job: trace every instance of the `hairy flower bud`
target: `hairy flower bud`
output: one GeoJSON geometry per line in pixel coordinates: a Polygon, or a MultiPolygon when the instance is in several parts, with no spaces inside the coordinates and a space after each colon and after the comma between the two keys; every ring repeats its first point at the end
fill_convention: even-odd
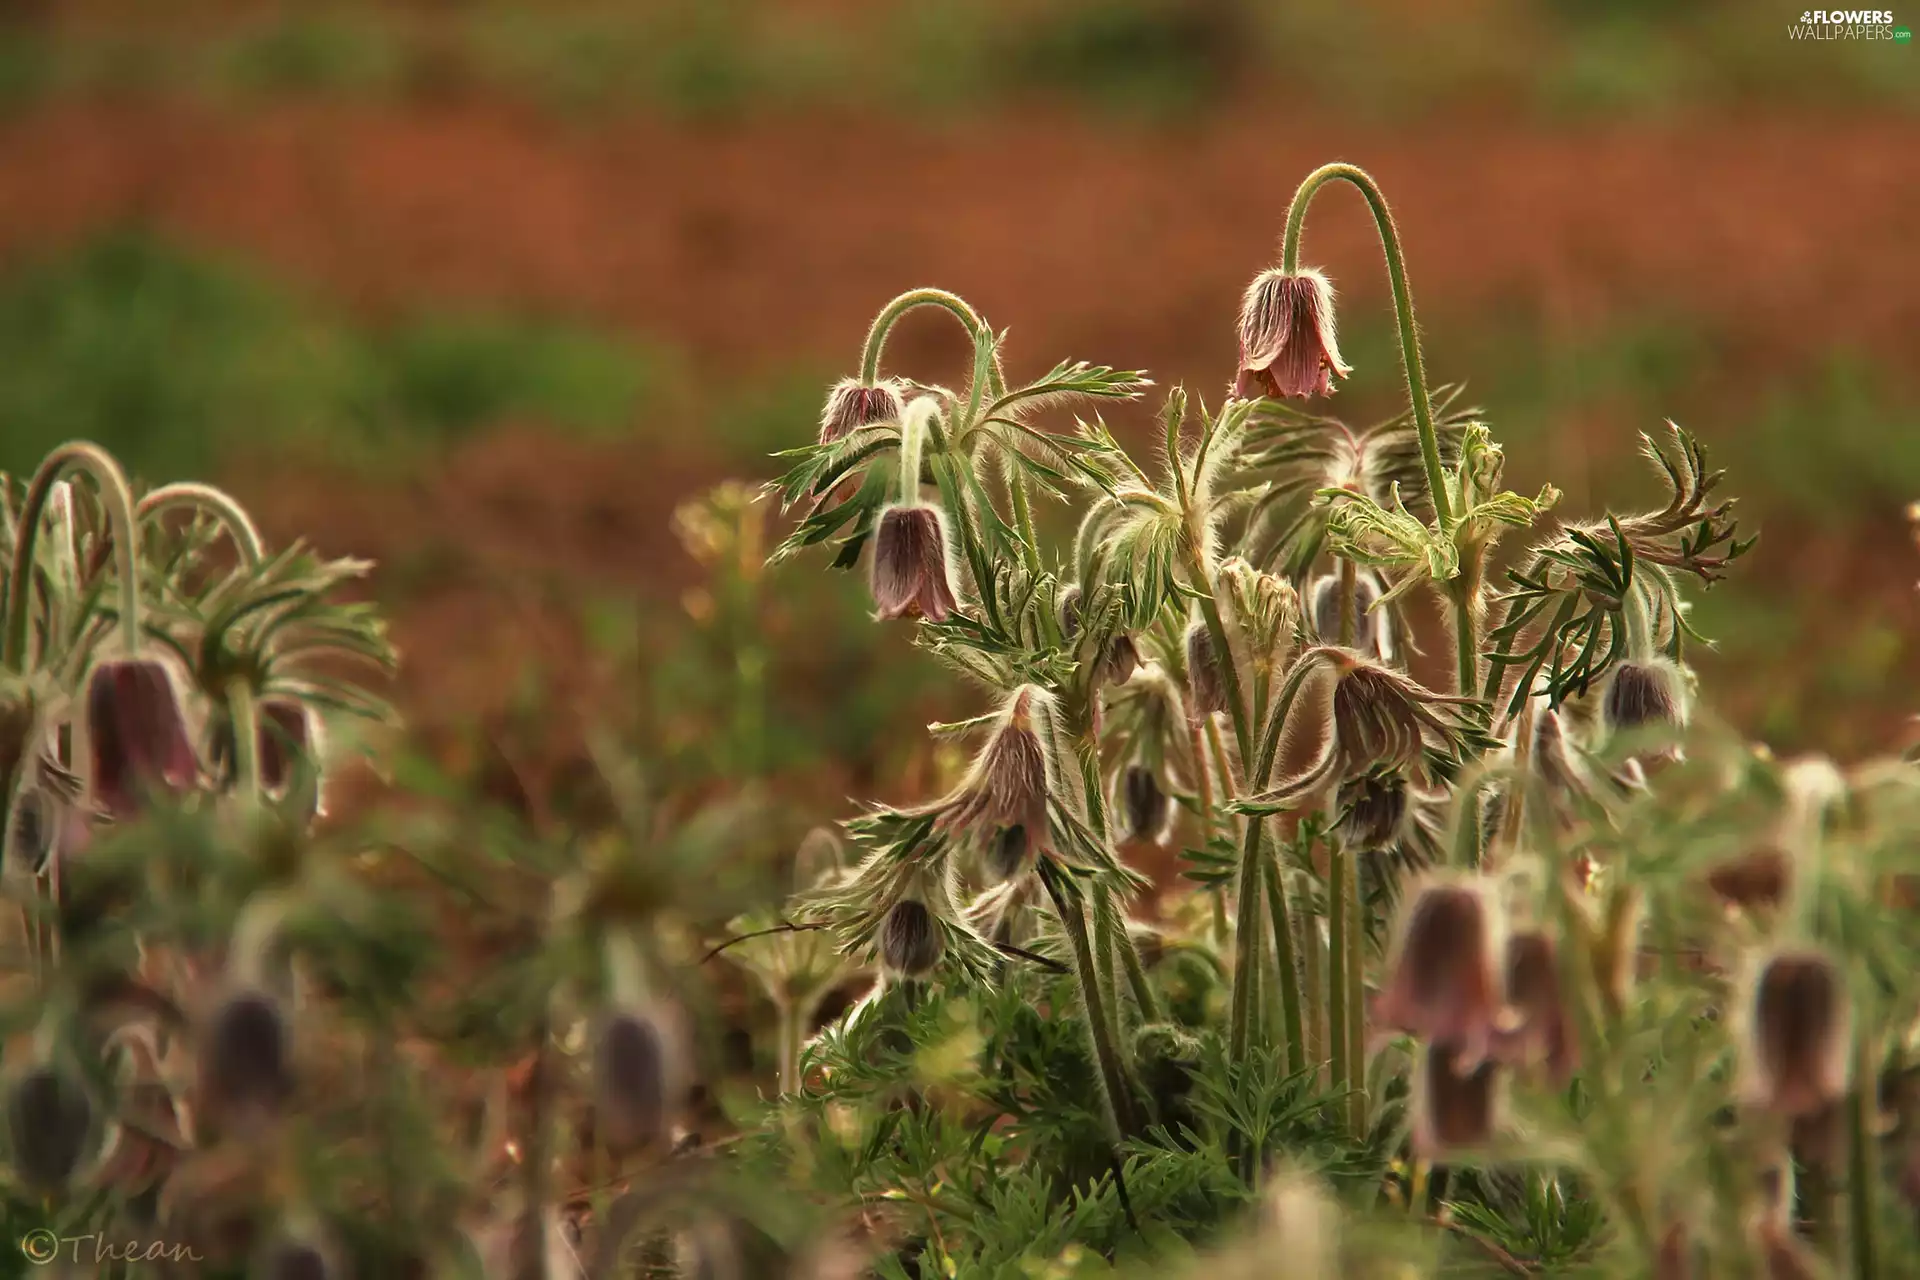
{"type": "Polygon", "coordinates": [[[54,848],[57,819],[48,812],[52,806],[46,797],[36,789],[25,789],[18,794],[12,816],[12,837],[6,853],[9,863],[22,871],[36,875],[45,869],[54,848]]]}
{"type": "MultiPolygon", "coordinates": [[[[1609,679],[1602,703],[1602,715],[1610,732],[1619,733],[1655,728],[1678,729],[1685,726],[1687,713],[1682,675],[1672,664],[1661,661],[1619,662],[1609,679]]],[[[1670,750],[1655,758],[1674,758],[1670,750]]]]}
{"type": "Polygon", "coordinates": [[[1404,674],[1373,661],[1356,658],[1338,649],[1330,651],[1335,657],[1337,677],[1331,701],[1333,767],[1338,778],[1346,780],[1379,770],[1405,770],[1420,767],[1428,740],[1446,741],[1457,729],[1435,709],[1458,705],[1472,699],[1434,693],[1404,674]]]}
{"type": "Polygon", "coordinates": [[[1276,268],[1262,272],[1250,285],[1244,297],[1239,324],[1239,367],[1233,393],[1242,399],[1323,396],[1333,393],[1333,377],[1347,378],[1353,370],[1343,361],[1337,348],[1332,287],[1322,272],[1308,268],[1292,275],[1276,268]]]}
{"type": "Polygon", "coordinates": [[[930,911],[924,904],[914,899],[902,899],[890,909],[881,926],[878,949],[882,964],[889,970],[908,977],[920,977],[932,971],[942,958],[945,947],[944,938],[930,911]]]}
{"type": "Polygon", "coordinates": [[[1137,645],[1131,636],[1124,632],[1116,632],[1106,645],[1101,658],[1101,678],[1104,683],[1111,686],[1125,685],[1141,664],[1137,645]]]}
{"type": "Polygon", "coordinates": [[[81,1084],[53,1066],[41,1066],[30,1071],[14,1084],[8,1096],[7,1117],[13,1165],[20,1178],[37,1192],[50,1193],[62,1188],[82,1160],[93,1125],[94,1110],[81,1084]]]}
{"type": "MultiPolygon", "coordinates": [[[[1359,570],[1355,576],[1351,618],[1351,640],[1348,647],[1381,661],[1391,661],[1393,650],[1387,616],[1384,612],[1373,612],[1373,607],[1383,594],[1378,576],[1370,570],[1359,570]]],[[[1341,645],[1339,600],[1340,584],[1337,575],[1327,574],[1316,579],[1308,590],[1315,633],[1323,644],[1341,645]]]]}
{"type": "Polygon", "coordinates": [[[872,591],[882,619],[912,617],[940,623],[950,617],[958,606],[951,583],[949,549],[944,517],[938,508],[922,504],[892,506],[882,513],[875,538],[872,566],[872,591]]]}
{"type": "Polygon", "coordinates": [[[112,817],[122,820],[134,817],[152,792],[182,793],[193,786],[200,772],[180,698],[169,668],[156,660],[125,659],[102,662],[94,668],[87,685],[85,716],[95,802],[112,817]]]}
{"type": "Polygon", "coordinates": [[[1127,840],[1157,842],[1164,838],[1171,819],[1172,806],[1154,771],[1144,765],[1136,763],[1128,766],[1122,775],[1121,798],[1127,840]]]}
{"type": "Polygon", "coordinates": [[[992,837],[987,846],[988,870],[996,881],[1013,880],[1030,868],[1034,844],[1025,827],[1017,824],[1002,829],[992,837]]]}
{"type": "Polygon", "coordinates": [[[1396,773],[1375,773],[1351,779],[1340,786],[1337,801],[1342,814],[1336,832],[1348,849],[1375,850],[1394,844],[1409,813],[1408,792],[1404,778],[1396,773]]]}
{"type": "Polygon", "coordinates": [[[602,1023],[594,1049],[592,1069],[595,1123],[600,1136],[616,1149],[631,1150],[663,1139],[682,1095],[680,1057],[672,1038],[660,1019],[643,1010],[619,1010],[608,1015],[602,1023]]]}
{"type": "Polygon", "coordinates": [[[1785,852],[1768,846],[1720,863],[1706,874],[1706,885],[1730,909],[1760,910],[1776,907],[1784,900],[1791,878],[1791,863],[1785,852]]]}
{"type": "Polygon", "coordinates": [[[1187,631],[1185,641],[1191,714],[1198,718],[1214,713],[1228,711],[1228,701],[1220,657],[1217,653],[1213,636],[1205,622],[1195,622],[1187,631]]]}
{"type": "Polygon", "coordinates": [[[1052,710],[1051,696],[1036,686],[1023,686],[1007,701],[997,730],[974,761],[968,775],[952,797],[943,803],[944,812],[938,824],[941,829],[971,829],[986,836],[1014,826],[1022,828],[1027,839],[1044,848],[1048,841],[1048,802],[1050,783],[1046,750],[1035,728],[1035,718],[1052,710]]]}
{"type": "Polygon", "coordinates": [[[1413,900],[1399,932],[1386,982],[1374,1007],[1375,1025],[1451,1045],[1471,1062],[1486,1052],[1500,1012],[1499,925],[1480,886],[1471,882],[1436,882],[1423,889],[1413,900]]]}
{"type": "Polygon", "coordinates": [[[199,1048],[199,1090],[201,1110],[218,1119],[246,1122],[276,1114],[293,1088],[287,1030],[277,1002],[263,992],[248,990],[227,997],[213,1013],[204,1029],[199,1048]]]}
{"type": "Polygon", "coordinates": [[[1517,1065],[1544,1064],[1548,1079],[1557,1087],[1564,1087],[1576,1065],[1575,1041],[1562,999],[1556,950],[1552,940],[1540,931],[1514,933],[1507,942],[1505,973],[1505,999],[1518,1020],[1518,1026],[1501,1037],[1501,1059],[1517,1065]]]}
{"type": "Polygon", "coordinates": [[[1420,1074],[1413,1137],[1414,1150],[1427,1159],[1484,1146],[1494,1135],[1498,1117],[1498,1064],[1491,1060],[1478,1061],[1477,1056],[1443,1040],[1428,1045],[1420,1074]]]}
{"type": "Polygon", "coordinates": [[[898,386],[888,380],[869,386],[855,379],[843,379],[831,389],[822,414],[819,432],[819,443],[830,444],[863,427],[898,421],[904,412],[904,401],[898,386]]]}
{"type": "Polygon", "coordinates": [[[1082,589],[1077,585],[1069,585],[1060,593],[1057,603],[1059,623],[1063,638],[1070,644],[1078,635],[1080,627],[1083,595],[1082,589]]]}
{"type": "Polygon", "coordinates": [[[1850,1006],[1842,975],[1833,961],[1815,952],[1782,952],[1771,957],[1760,970],[1752,994],[1747,1027],[1748,1100],[1787,1119],[1801,1119],[1818,1113],[1845,1094],[1849,1069],[1850,1006]]]}

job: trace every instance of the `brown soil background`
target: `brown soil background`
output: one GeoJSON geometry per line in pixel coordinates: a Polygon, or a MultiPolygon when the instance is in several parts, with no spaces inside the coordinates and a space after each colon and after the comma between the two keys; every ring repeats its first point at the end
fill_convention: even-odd
{"type": "MultiPolygon", "coordinates": [[[[595,319],[678,344],[719,384],[813,358],[852,364],[871,313],[901,288],[934,283],[960,292],[1011,333],[1016,374],[1074,355],[1188,382],[1211,395],[1230,375],[1233,312],[1245,280],[1271,257],[1292,186],[1314,165],[1338,157],[1368,166],[1392,198],[1429,329],[1519,304],[1573,337],[1615,316],[1665,308],[1708,321],[1756,363],[1785,367],[1842,344],[1897,363],[1920,331],[1920,178],[1909,119],[1752,115],[1585,128],[1466,117],[1386,130],[1311,119],[1253,101],[1187,129],[1124,129],[1035,112],[938,129],[818,116],[700,128],[643,119],[601,120],[589,128],[501,105],[280,104],[243,114],[169,104],[46,106],[0,124],[0,260],[41,254],[111,225],[137,220],[193,243],[241,253],[374,317],[416,302],[505,304],[595,319]]],[[[674,497],[719,474],[698,440],[670,421],[620,444],[558,442],[530,427],[469,444],[435,477],[386,483],[252,467],[230,477],[272,533],[391,562],[430,536],[462,540],[477,569],[409,597],[395,623],[410,662],[404,701],[427,722],[499,698],[502,670],[531,647],[564,656],[566,635],[541,635],[515,585],[555,578],[674,584],[689,569],[665,524],[674,497]]],[[[1887,516],[1870,514],[1859,534],[1812,545],[1768,536],[1761,572],[1795,575],[1810,598],[1839,590],[1911,616],[1911,551],[1887,516]]],[[[1314,206],[1307,255],[1332,273],[1349,309],[1386,307],[1384,278],[1358,197],[1342,191],[1314,206]]],[[[938,316],[904,325],[889,362],[937,377],[958,349],[938,316]]],[[[1389,395],[1398,371],[1361,372],[1389,395]]]]}

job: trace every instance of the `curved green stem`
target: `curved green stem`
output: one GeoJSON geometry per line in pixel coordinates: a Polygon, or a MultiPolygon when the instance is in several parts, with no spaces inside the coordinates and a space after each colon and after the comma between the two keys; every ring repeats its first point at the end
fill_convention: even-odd
{"type": "Polygon", "coordinates": [[[1308,205],[1321,187],[1333,180],[1347,181],[1361,192],[1372,212],[1383,246],[1394,301],[1410,401],[1418,429],[1420,445],[1438,526],[1444,536],[1452,522],[1437,438],[1400,239],[1387,202],[1373,178],[1355,165],[1336,163],[1319,167],[1300,184],[1290,207],[1282,247],[1282,270],[1290,274],[1297,272],[1301,236],[1308,205]]]}
{"type": "Polygon", "coordinates": [[[172,509],[189,508],[208,512],[220,520],[248,566],[258,565],[265,555],[263,540],[247,512],[232,496],[212,486],[196,482],[180,482],[153,489],[139,501],[135,513],[142,522],[172,509]]]}
{"type": "Polygon", "coordinates": [[[56,484],[69,470],[82,470],[95,479],[109,520],[120,579],[121,602],[120,619],[128,656],[136,656],[141,646],[140,599],[135,515],[129,486],[118,464],[104,450],[88,442],[71,442],[50,453],[33,476],[23,504],[8,583],[6,644],[0,656],[9,671],[24,672],[30,623],[32,569],[44,511],[56,484]]]}
{"type": "Polygon", "coordinates": [[[1021,552],[1024,565],[1032,576],[1038,577],[1042,570],[1037,538],[1025,478],[1017,467],[1010,467],[1008,477],[1012,506],[1021,540],[1021,552]]]}
{"type": "MultiPolygon", "coordinates": [[[[973,308],[956,294],[935,288],[919,288],[903,293],[891,301],[874,319],[863,345],[859,380],[870,387],[877,381],[883,349],[892,328],[908,312],[919,307],[934,306],[944,309],[956,317],[977,345],[986,329],[985,322],[973,308]]],[[[1004,382],[996,361],[989,371],[990,390],[997,396],[1004,391],[1004,382]]]]}

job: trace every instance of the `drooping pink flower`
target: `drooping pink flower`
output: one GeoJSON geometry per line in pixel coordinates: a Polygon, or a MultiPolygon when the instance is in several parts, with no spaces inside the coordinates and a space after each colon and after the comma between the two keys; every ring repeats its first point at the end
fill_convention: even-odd
{"type": "Polygon", "coordinates": [[[823,411],[819,431],[819,443],[829,444],[862,427],[898,421],[905,408],[899,388],[890,382],[867,385],[855,379],[844,379],[832,388],[823,411]]]}
{"type": "Polygon", "coordinates": [[[1275,267],[1260,274],[1249,287],[1244,298],[1239,327],[1240,356],[1234,394],[1245,399],[1264,396],[1304,398],[1329,395],[1334,389],[1333,379],[1350,377],[1352,370],[1340,357],[1336,339],[1332,288],[1323,273],[1309,268],[1291,275],[1275,267]]]}
{"type": "Polygon", "coordinates": [[[872,567],[872,588],[881,619],[912,617],[940,623],[950,617],[958,605],[950,581],[948,544],[944,521],[939,508],[919,504],[894,506],[882,513],[875,539],[872,567]]]}
{"type": "Polygon", "coordinates": [[[1481,888],[1472,882],[1437,882],[1422,890],[1410,905],[1399,934],[1384,986],[1374,1006],[1374,1025],[1453,1047],[1465,1071],[1487,1053],[1502,1011],[1499,926],[1481,888]]]}
{"type": "Polygon", "coordinates": [[[99,663],[88,680],[85,711],[91,759],[91,780],[95,804],[115,819],[133,818],[147,798],[155,792],[180,793],[194,786],[200,769],[177,688],[166,665],[145,659],[122,659],[99,663]]]}

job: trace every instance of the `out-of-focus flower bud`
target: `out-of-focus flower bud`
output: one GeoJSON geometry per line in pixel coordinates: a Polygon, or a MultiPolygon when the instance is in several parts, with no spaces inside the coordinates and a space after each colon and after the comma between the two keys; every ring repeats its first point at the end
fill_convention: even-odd
{"type": "MultiPolygon", "coordinates": [[[[1637,662],[1627,661],[1617,664],[1608,681],[1602,703],[1602,715],[1609,732],[1616,734],[1655,729],[1677,730],[1685,726],[1688,714],[1684,677],[1677,667],[1663,659],[1637,662]]],[[[1678,759],[1678,748],[1666,748],[1651,758],[1656,761],[1678,759]]]]}
{"type": "Polygon", "coordinates": [[[1472,882],[1436,882],[1415,896],[1399,932],[1387,978],[1374,1009],[1376,1025],[1449,1045],[1471,1065],[1487,1052],[1500,1012],[1500,923],[1480,885],[1472,882]]]}
{"type": "Polygon", "coordinates": [[[945,941],[939,926],[924,903],[908,898],[895,903],[888,912],[880,928],[878,950],[882,964],[890,971],[908,977],[921,977],[931,972],[940,962],[945,950],[945,941]]]}
{"type": "Polygon", "coordinates": [[[1017,878],[1030,868],[1034,844],[1025,827],[1017,824],[1002,829],[990,838],[987,845],[988,869],[996,881],[1005,881],[1017,878]]]}
{"type": "Polygon", "coordinates": [[[650,1010],[622,1009],[605,1016],[594,1047],[592,1069],[596,1127],[601,1137],[617,1150],[631,1150],[662,1140],[684,1099],[686,1084],[684,1057],[675,1025],[650,1010]]]}
{"type": "Polygon", "coordinates": [[[1413,1136],[1414,1149],[1425,1160],[1482,1147],[1493,1138],[1498,1122],[1499,1087],[1498,1064],[1491,1059],[1479,1060],[1471,1053],[1463,1054],[1458,1046],[1441,1041],[1428,1045],[1420,1072],[1413,1136]]]}
{"type": "Polygon", "coordinates": [[[1217,654],[1213,636],[1205,622],[1195,622],[1187,631],[1185,644],[1187,657],[1190,712],[1197,718],[1228,710],[1228,702],[1222,667],[1222,656],[1217,654]]]}
{"type": "Polygon", "coordinates": [[[252,1124],[277,1114],[293,1089],[288,1030],[278,1003],[264,992],[244,989],[227,997],[212,1013],[203,1029],[198,1052],[199,1111],[219,1125],[252,1124]]]}
{"type": "Polygon", "coordinates": [[[181,700],[171,672],[163,662],[140,659],[122,659],[98,663],[88,680],[85,711],[94,802],[118,821],[133,818],[151,793],[185,793],[197,782],[199,769],[181,700]]]}
{"type": "Polygon", "coordinates": [[[1322,272],[1308,268],[1292,275],[1276,268],[1262,272],[1250,285],[1244,297],[1239,326],[1239,366],[1234,393],[1242,399],[1323,396],[1333,393],[1333,377],[1347,378],[1353,370],[1341,360],[1336,338],[1332,287],[1322,272]]]}
{"type": "Polygon", "coordinates": [[[1762,910],[1776,907],[1784,900],[1791,878],[1791,863],[1784,851],[1769,847],[1755,850],[1717,865],[1707,872],[1706,885],[1729,909],[1762,910]]]}
{"type": "Polygon", "coordinates": [[[1172,803],[1161,787],[1157,775],[1147,766],[1137,763],[1128,766],[1122,776],[1121,796],[1127,840],[1157,842],[1164,838],[1172,815],[1172,803]]]}
{"type": "Polygon", "coordinates": [[[1781,952],[1768,959],[1760,969],[1753,988],[1747,1029],[1748,1101],[1783,1117],[1796,1120],[1817,1114],[1839,1099],[1847,1089],[1849,1069],[1850,1004],[1842,973],[1828,957],[1814,952],[1781,952]]]}
{"type": "Polygon", "coordinates": [[[958,606],[951,582],[950,553],[944,517],[938,508],[923,504],[892,506],[882,513],[875,537],[872,566],[872,589],[881,619],[922,618],[932,622],[946,621],[958,606]]]}
{"type": "Polygon", "coordinates": [[[1427,743],[1447,741],[1459,728],[1439,711],[1470,700],[1434,692],[1394,669],[1338,649],[1316,651],[1332,654],[1336,676],[1331,702],[1333,764],[1337,778],[1345,780],[1382,770],[1406,770],[1421,767],[1427,743]]]}
{"type": "Polygon", "coordinates": [[[888,380],[869,386],[855,379],[843,379],[831,389],[822,413],[819,432],[819,443],[830,444],[863,427],[899,421],[904,411],[904,399],[898,386],[888,380]]]}
{"type": "Polygon", "coordinates": [[[1530,931],[1513,934],[1506,945],[1505,997],[1519,1025],[1501,1037],[1501,1059],[1516,1065],[1543,1064],[1549,1080],[1557,1087],[1565,1087],[1577,1063],[1575,1041],[1562,999],[1556,947],[1544,932],[1530,931]]]}
{"type": "Polygon", "coordinates": [[[294,1239],[277,1241],[268,1248],[258,1271],[263,1280],[341,1280],[345,1272],[331,1250],[313,1242],[294,1239]]]}
{"type": "Polygon", "coordinates": [[[66,1073],[50,1065],[33,1068],[14,1083],[7,1098],[7,1118],[13,1165],[23,1182],[40,1193],[52,1193],[65,1186],[85,1154],[93,1127],[95,1111],[83,1087],[66,1073]]]}

